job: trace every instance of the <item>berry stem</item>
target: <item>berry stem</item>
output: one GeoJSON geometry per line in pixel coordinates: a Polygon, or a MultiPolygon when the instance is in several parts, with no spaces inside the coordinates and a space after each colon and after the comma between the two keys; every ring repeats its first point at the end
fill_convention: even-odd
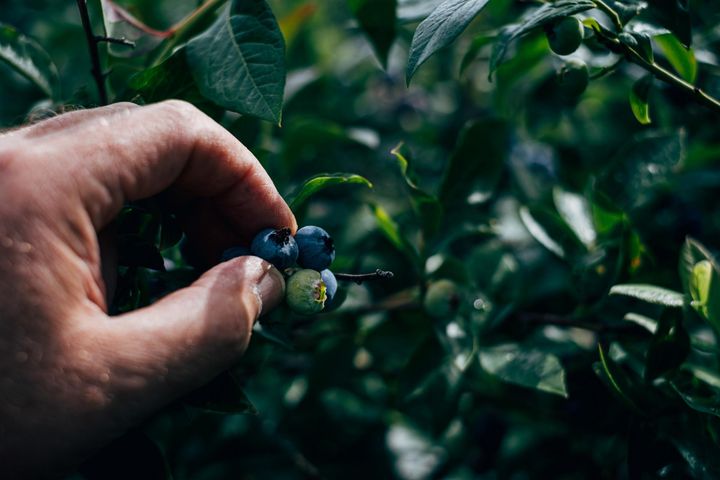
{"type": "Polygon", "coordinates": [[[394,276],[393,272],[379,269],[372,273],[358,274],[336,273],[334,275],[338,281],[351,281],[361,285],[365,281],[389,279],[393,278],[394,276]]]}

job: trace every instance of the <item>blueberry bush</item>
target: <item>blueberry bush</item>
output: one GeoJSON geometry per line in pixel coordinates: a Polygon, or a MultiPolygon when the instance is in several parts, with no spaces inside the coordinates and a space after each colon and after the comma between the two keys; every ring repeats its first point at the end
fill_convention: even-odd
{"type": "MultiPolygon", "coordinates": [[[[317,225],[333,234],[338,285],[330,309],[302,316],[283,306],[257,324],[250,349],[240,364],[164,410],[99,453],[70,478],[224,479],[229,478],[368,478],[427,479],[524,478],[583,479],[720,478],[720,264],[714,259],[720,244],[720,11],[717,2],[694,0],[343,0],[107,0],[67,2],[3,0],[0,16],[0,126],[9,127],[64,111],[119,101],[147,104],[175,97],[190,102],[222,124],[256,154],[303,225],[317,225]],[[395,275],[371,275],[377,268],[395,275]]],[[[174,217],[157,198],[126,205],[117,221],[120,264],[114,312],[138,308],[194,280],[201,270],[174,217]]]]}

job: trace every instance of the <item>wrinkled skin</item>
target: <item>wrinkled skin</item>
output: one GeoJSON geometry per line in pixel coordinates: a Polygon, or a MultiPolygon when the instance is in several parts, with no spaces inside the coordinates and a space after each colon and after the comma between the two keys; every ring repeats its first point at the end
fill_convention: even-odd
{"type": "Polygon", "coordinates": [[[212,268],[190,287],[172,293],[152,306],[113,318],[106,314],[114,280],[113,239],[110,224],[125,202],[163,193],[163,200],[178,213],[191,242],[210,265],[230,245],[245,244],[262,228],[297,227],[293,215],[254,156],[230,134],[189,104],[172,101],[145,107],[123,104],[61,115],[34,125],[0,134],[0,387],[0,462],[4,478],[39,478],[62,473],[173,399],[202,384],[237,361],[249,342],[253,321],[284,298],[282,275],[257,257],[238,257],[212,268]]]}

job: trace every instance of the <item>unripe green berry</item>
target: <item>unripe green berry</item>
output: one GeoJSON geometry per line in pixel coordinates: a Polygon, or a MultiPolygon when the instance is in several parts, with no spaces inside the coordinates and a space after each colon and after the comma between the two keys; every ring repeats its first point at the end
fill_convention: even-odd
{"type": "Polygon", "coordinates": [[[573,59],[566,62],[560,71],[557,79],[560,92],[567,98],[575,98],[581,95],[585,90],[589,83],[589,72],[586,64],[580,60],[573,59]]]}
{"type": "Polygon", "coordinates": [[[316,271],[308,269],[302,269],[297,271],[287,280],[286,287],[286,301],[289,307],[295,312],[300,314],[309,315],[322,311],[327,298],[326,293],[326,286],[321,277],[320,273],[316,271]]]}
{"type": "Polygon", "coordinates": [[[446,317],[456,312],[459,308],[461,297],[461,291],[459,286],[455,283],[446,279],[443,279],[433,282],[429,285],[423,302],[426,312],[433,317],[446,317]]]}
{"type": "Polygon", "coordinates": [[[551,50],[558,55],[568,55],[576,51],[582,43],[584,36],[584,28],[582,23],[575,17],[566,17],[547,26],[545,30],[551,50]]]}

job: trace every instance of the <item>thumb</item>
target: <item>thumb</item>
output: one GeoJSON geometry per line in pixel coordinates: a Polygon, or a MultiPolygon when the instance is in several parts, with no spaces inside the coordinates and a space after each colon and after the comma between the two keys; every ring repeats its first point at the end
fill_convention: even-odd
{"type": "Polygon", "coordinates": [[[284,281],[281,273],[268,263],[256,257],[238,257],[214,267],[191,285],[164,298],[151,306],[116,317],[107,317],[101,337],[106,348],[102,355],[107,371],[107,391],[121,408],[136,407],[138,411],[133,413],[141,418],[179,396],[205,383],[215,375],[231,366],[247,348],[255,320],[262,314],[277,306],[284,296],[284,281]]]}

